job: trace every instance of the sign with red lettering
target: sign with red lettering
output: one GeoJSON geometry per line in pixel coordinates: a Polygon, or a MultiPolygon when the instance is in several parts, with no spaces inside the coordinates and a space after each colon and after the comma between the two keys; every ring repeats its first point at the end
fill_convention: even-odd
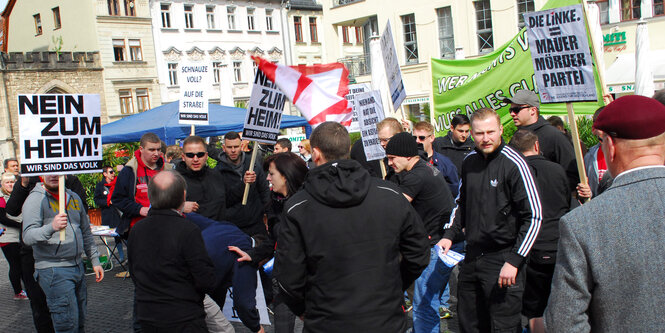
{"type": "Polygon", "coordinates": [[[594,79],[592,58],[587,37],[582,5],[574,5],[537,12],[525,13],[524,18],[527,28],[529,47],[531,52],[536,82],[542,103],[555,103],[581,101],[596,101],[597,97],[594,79]]]}
{"type": "Polygon", "coordinates": [[[93,173],[102,171],[102,152],[100,95],[83,94],[81,95],[56,94],[52,95],[18,95],[18,114],[21,175],[65,174],[93,173]]]}

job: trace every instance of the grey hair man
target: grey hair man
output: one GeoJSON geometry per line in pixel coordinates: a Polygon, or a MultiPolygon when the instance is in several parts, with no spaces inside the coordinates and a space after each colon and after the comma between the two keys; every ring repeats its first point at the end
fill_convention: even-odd
{"type": "Polygon", "coordinates": [[[151,206],[147,217],[133,227],[129,235],[128,250],[130,275],[135,285],[135,298],[138,321],[143,330],[154,332],[166,331],[189,332],[207,332],[203,302],[205,293],[213,291],[216,286],[216,280],[213,264],[207,253],[199,228],[194,224],[183,217],[181,212],[185,204],[186,184],[182,176],[175,171],[162,171],[154,176],[147,187],[151,206]]]}
{"type": "Polygon", "coordinates": [[[545,326],[548,332],[622,332],[656,331],[665,326],[665,318],[661,312],[665,305],[665,290],[662,286],[662,280],[665,275],[665,257],[663,253],[665,234],[665,198],[663,190],[665,183],[665,106],[652,98],[632,95],[619,98],[605,107],[600,113],[594,123],[609,172],[614,178],[613,184],[598,197],[562,217],[559,224],[560,235],[559,246],[551,293],[545,315],[545,326]]]}

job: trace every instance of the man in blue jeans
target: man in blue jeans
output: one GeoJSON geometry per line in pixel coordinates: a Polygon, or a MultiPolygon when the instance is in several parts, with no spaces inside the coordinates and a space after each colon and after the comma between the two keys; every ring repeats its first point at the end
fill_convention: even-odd
{"type": "Polygon", "coordinates": [[[65,198],[59,198],[58,187],[59,189],[58,175],[45,175],[42,182],[36,185],[26,200],[23,207],[23,239],[25,244],[32,247],[35,260],[35,275],[46,296],[55,332],[83,332],[87,304],[84,271],[81,255],[84,250],[87,256],[91,259],[97,282],[103,280],[104,272],[100,264],[98,251],[94,243],[87,213],[79,196],[67,188],[65,198]],[[65,200],[66,212],[58,212],[59,200],[65,200]],[[60,230],[65,230],[65,239],[61,241],[59,235],[60,230]]]}
{"type": "Polygon", "coordinates": [[[405,197],[412,205],[421,218],[428,236],[431,249],[430,260],[426,268],[415,282],[413,305],[414,332],[429,332],[438,333],[440,325],[439,308],[441,294],[446,285],[452,269],[448,267],[439,259],[434,246],[436,242],[443,234],[443,226],[449,217],[453,208],[453,200],[449,187],[440,172],[435,168],[419,157],[416,139],[409,132],[403,132],[394,135],[386,146],[386,153],[390,167],[394,169],[396,174],[389,179],[397,184],[405,197]]]}

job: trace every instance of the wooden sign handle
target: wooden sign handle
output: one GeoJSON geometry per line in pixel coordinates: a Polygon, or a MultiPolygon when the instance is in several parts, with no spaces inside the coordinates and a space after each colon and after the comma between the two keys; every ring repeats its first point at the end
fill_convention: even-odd
{"type": "MultiPolygon", "coordinates": [[[[258,149],[258,142],[254,142],[254,145],[251,158],[250,165],[248,171],[254,171],[254,167],[257,155],[258,149]]],[[[246,205],[251,184],[247,183],[246,182],[242,201],[242,205],[246,205]]],[[[243,180],[244,178],[244,173],[243,175],[243,180]]]]}
{"type": "MultiPolygon", "coordinates": [[[[67,213],[66,210],[66,202],[65,181],[65,176],[60,174],[59,179],[59,213],[67,213]]],[[[59,237],[60,241],[65,241],[66,230],[64,229],[63,229],[59,231],[59,237]]]]}

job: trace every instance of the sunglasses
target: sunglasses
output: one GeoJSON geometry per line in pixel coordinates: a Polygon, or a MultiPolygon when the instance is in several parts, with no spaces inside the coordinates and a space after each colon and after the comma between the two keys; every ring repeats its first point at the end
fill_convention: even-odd
{"type": "Polygon", "coordinates": [[[194,158],[195,156],[199,158],[201,158],[205,156],[206,152],[191,153],[189,152],[184,154],[186,155],[185,156],[189,158],[194,158]]]}
{"type": "Polygon", "coordinates": [[[302,146],[298,146],[299,149],[305,148],[302,146]]]}
{"type": "Polygon", "coordinates": [[[517,114],[523,109],[531,107],[527,105],[528,106],[521,106],[511,107],[509,110],[510,113],[514,113],[517,114]]]}
{"type": "Polygon", "coordinates": [[[423,136],[414,136],[416,135],[413,136],[415,140],[419,140],[418,139],[422,141],[423,141],[431,135],[423,136]]]}

